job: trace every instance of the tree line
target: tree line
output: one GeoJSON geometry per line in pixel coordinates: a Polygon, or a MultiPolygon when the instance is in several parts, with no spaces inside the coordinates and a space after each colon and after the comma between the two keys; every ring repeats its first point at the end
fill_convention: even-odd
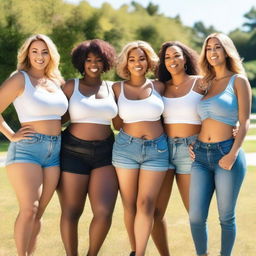
{"type": "MultiPolygon", "coordinates": [[[[16,69],[16,58],[18,49],[26,37],[32,34],[41,33],[46,34],[51,37],[57,46],[61,57],[60,69],[65,79],[69,79],[78,75],[73,67],[71,63],[70,54],[71,50],[75,45],[83,40],[97,38],[103,39],[115,46],[118,53],[122,46],[127,42],[140,39],[149,42],[157,52],[163,42],[171,40],[179,40],[200,52],[203,40],[210,33],[217,31],[213,26],[206,27],[202,21],[198,21],[191,27],[185,26],[179,16],[173,17],[168,17],[159,12],[159,6],[150,2],[146,7],[133,0],[130,4],[125,4],[116,10],[108,3],[103,3],[100,8],[93,7],[86,1],[82,1],[78,4],[73,4],[60,0],[0,0],[0,84],[16,69]]],[[[256,8],[252,6],[244,16],[247,22],[241,28],[237,28],[229,34],[236,46],[241,56],[244,60],[244,64],[251,83],[252,87],[256,87],[256,8]]],[[[116,80],[118,79],[113,71],[106,74],[106,79],[116,80]]],[[[4,115],[9,115],[13,118],[13,109],[9,108],[4,115]]],[[[256,112],[255,102],[253,111],[256,112]]],[[[256,95],[253,101],[256,102],[256,95]]]]}

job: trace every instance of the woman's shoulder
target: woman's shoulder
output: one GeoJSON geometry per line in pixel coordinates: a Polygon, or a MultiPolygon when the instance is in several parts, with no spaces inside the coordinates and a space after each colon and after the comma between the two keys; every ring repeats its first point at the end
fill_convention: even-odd
{"type": "Polygon", "coordinates": [[[204,79],[203,76],[198,75],[194,75],[192,76],[191,76],[193,80],[192,80],[194,84],[195,82],[193,90],[198,93],[203,95],[205,94],[208,87],[208,85],[207,87],[204,79]]]}
{"type": "Polygon", "coordinates": [[[75,81],[75,79],[69,79],[63,84],[62,89],[65,95],[66,95],[69,99],[73,93],[74,89],[75,81]]]}
{"type": "Polygon", "coordinates": [[[25,79],[23,73],[19,71],[14,71],[16,72],[11,73],[11,75],[7,78],[3,84],[4,85],[11,85],[13,89],[17,88],[18,89],[23,89],[25,85],[25,79]]]}
{"type": "Polygon", "coordinates": [[[241,87],[246,87],[250,88],[251,87],[248,79],[246,76],[247,75],[241,74],[235,74],[234,87],[235,89],[239,89],[241,87]]]}
{"type": "Polygon", "coordinates": [[[154,85],[154,89],[159,93],[162,95],[163,95],[165,89],[165,85],[164,83],[160,81],[155,79],[156,80],[151,80],[152,84],[154,85]]]}

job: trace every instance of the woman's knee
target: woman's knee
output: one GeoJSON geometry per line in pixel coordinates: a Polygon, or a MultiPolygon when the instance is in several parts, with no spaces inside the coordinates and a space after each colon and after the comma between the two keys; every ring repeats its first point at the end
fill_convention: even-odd
{"type": "Polygon", "coordinates": [[[81,216],[83,212],[84,207],[69,207],[65,206],[67,207],[62,207],[62,216],[68,219],[73,220],[78,220],[81,216]]]}
{"type": "Polygon", "coordinates": [[[93,214],[94,218],[100,219],[105,221],[108,222],[112,220],[113,210],[114,210],[113,207],[108,206],[104,205],[100,206],[101,205],[97,206],[97,208],[93,210],[93,214]]]}
{"type": "Polygon", "coordinates": [[[160,222],[158,221],[162,222],[164,218],[164,215],[165,213],[163,209],[156,207],[154,213],[154,221],[156,222],[160,222]]]}
{"type": "Polygon", "coordinates": [[[139,211],[143,213],[143,214],[150,215],[154,215],[155,207],[155,200],[151,199],[153,198],[147,197],[143,197],[145,198],[139,198],[137,202],[137,209],[138,213],[139,211]]]}
{"type": "Polygon", "coordinates": [[[19,217],[20,217],[30,220],[34,220],[36,217],[38,213],[38,209],[39,203],[40,202],[36,201],[34,203],[28,206],[22,207],[20,209],[19,213],[19,217]]]}
{"type": "Polygon", "coordinates": [[[205,217],[202,215],[203,214],[197,211],[190,211],[189,214],[189,220],[191,225],[197,226],[201,226],[206,224],[207,217],[205,217]]]}

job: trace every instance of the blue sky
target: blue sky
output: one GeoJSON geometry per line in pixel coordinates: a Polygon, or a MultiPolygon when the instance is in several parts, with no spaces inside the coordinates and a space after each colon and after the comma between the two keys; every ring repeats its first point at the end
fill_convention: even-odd
{"type": "MultiPolygon", "coordinates": [[[[247,20],[242,16],[250,10],[252,6],[256,7],[256,0],[134,0],[144,6],[144,7],[148,5],[149,1],[160,6],[160,13],[164,13],[166,16],[173,17],[179,14],[184,25],[192,26],[196,21],[202,21],[207,27],[213,25],[217,29],[225,33],[227,33],[233,30],[238,27],[242,27],[242,24],[247,20]]],[[[107,2],[111,4],[114,8],[118,8],[125,3],[129,4],[133,0],[87,0],[92,6],[96,7],[100,7],[103,2],[107,2]]],[[[77,3],[82,0],[64,0],[67,2],[77,3]]]]}

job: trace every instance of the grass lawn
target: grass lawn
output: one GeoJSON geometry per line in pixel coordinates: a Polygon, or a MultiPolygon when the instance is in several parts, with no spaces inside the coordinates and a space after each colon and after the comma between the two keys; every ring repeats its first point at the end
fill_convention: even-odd
{"type": "Polygon", "coordinates": [[[243,143],[242,147],[245,152],[249,153],[256,152],[256,140],[245,140],[243,143]]]}
{"type": "MultiPolygon", "coordinates": [[[[255,192],[256,176],[256,169],[250,166],[239,197],[237,208],[237,217],[238,231],[236,243],[234,249],[233,256],[255,256],[256,248],[254,233],[256,229],[256,220],[255,216],[256,208],[255,192]]],[[[191,238],[187,214],[184,209],[176,186],[174,186],[174,190],[168,207],[166,216],[168,221],[169,243],[171,248],[172,256],[190,256],[195,255],[193,244],[191,238]]],[[[0,225],[0,256],[6,256],[15,255],[15,246],[13,238],[13,224],[18,210],[16,200],[12,189],[6,177],[6,172],[4,168],[0,168],[0,214],[1,218],[0,225]]],[[[59,232],[59,223],[60,209],[56,193],[45,212],[42,231],[39,237],[38,246],[35,256],[43,256],[47,255],[56,256],[63,256],[64,252],[59,232]]],[[[123,222],[123,210],[119,196],[113,218],[113,223],[108,236],[98,256],[127,256],[130,250],[128,240],[123,222]]],[[[209,218],[209,244],[211,255],[218,255],[220,240],[220,229],[217,214],[215,198],[211,206],[209,218]]],[[[85,255],[88,244],[88,231],[89,223],[92,216],[88,201],[79,225],[79,247],[80,255],[85,255]]],[[[152,256],[159,255],[152,241],[153,240],[149,240],[146,256],[152,256]]]]}
{"type": "Polygon", "coordinates": [[[8,148],[9,142],[6,142],[0,141],[0,154],[2,152],[6,152],[8,148]]]}
{"type": "Polygon", "coordinates": [[[256,128],[250,128],[247,133],[247,135],[256,135],[256,128]]]}

